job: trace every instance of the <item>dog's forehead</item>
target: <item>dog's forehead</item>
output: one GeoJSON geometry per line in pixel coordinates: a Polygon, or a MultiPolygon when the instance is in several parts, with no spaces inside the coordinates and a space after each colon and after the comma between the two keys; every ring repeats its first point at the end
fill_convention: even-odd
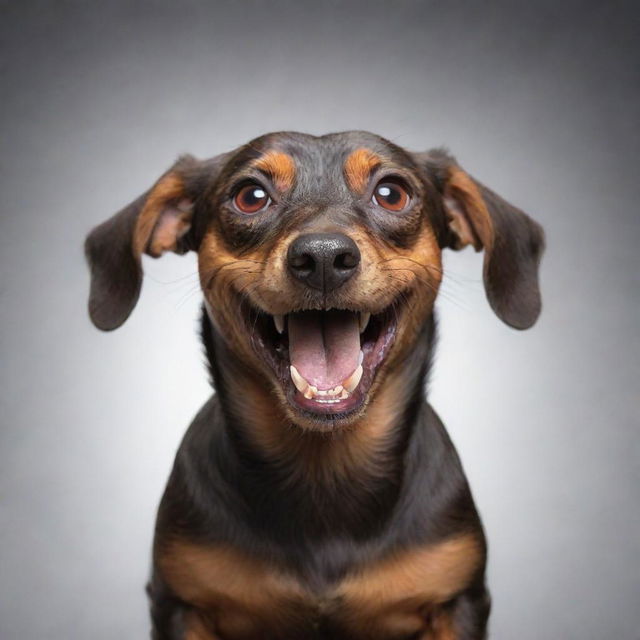
{"type": "Polygon", "coordinates": [[[305,190],[315,187],[326,188],[329,184],[340,187],[351,174],[352,186],[358,186],[364,176],[375,166],[385,164],[393,164],[410,168],[411,162],[406,152],[378,135],[363,131],[350,131],[317,136],[294,132],[282,132],[267,134],[253,140],[241,148],[234,164],[240,167],[252,166],[274,175],[285,185],[294,178],[296,183],[305,190]]]}
{"type": "Polygon", "coordinates": [[[380,136],[366,131],[347,131],[317,136],[295,132],[279,132],[264,135],[251,141],[248,145],[263,153],[273,150],[279,150],[290,154],[301,162],[323,161],[327,162],[339,160],[347,154],[360,148],[367,148],[376,153],[387,156],[393,155],[397,147],[380,136]]]}

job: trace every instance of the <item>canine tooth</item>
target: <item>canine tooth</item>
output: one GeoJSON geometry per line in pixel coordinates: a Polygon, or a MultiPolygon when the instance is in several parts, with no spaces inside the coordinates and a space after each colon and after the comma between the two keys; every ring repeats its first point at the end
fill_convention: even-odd
{"type": "Polygon", "coordinates": [[[276,329],[281,335],[284,331],[285,324],[284,323],[284,315],[274,315],[273,318],[276,329]]]}
{"type": "Polygon", "coordinates": [[[371,313],[367,312],[360,312],[359,317],[359,327],[360,333],[364,332],[365,330],[368,325],[371,315],[371,313]]]}
{"type": "Polygon", "coordinates": [[[363,372],[363,368],[361,364],[360,364],[349,378],[343,381],[343,386],[346,391],[350,393],[357,387],[361,379],[363,372]]]}
{"type": "Polygon", "coordinates": [[[290,372],[292,380],[295,386],[301,393],[305,394],[310,385],[308,383],[302,376],[294,365],[290,365],[290,372]]]}
{"type": "Polygon", "coordinates": [[[358,363],[360,366],[363,362],[364,358],[364,354],[362,350],[360,350],[359,355],[358,363]]]}

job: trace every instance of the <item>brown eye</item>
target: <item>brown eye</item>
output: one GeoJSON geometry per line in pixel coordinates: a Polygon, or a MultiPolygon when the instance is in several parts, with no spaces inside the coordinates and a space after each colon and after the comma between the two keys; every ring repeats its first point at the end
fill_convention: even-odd
{"type": "Polygon", "coordinates": [[[271,203],[271,199],[265,189],[258,184],[252,183],[244,186],[238,191],[234,198],[234,204],[239,211],[246,214],[253,214],[258,212],[265,208],[271,203]]]}
{"type": "Polygon", "coordinates": [[[373,202],[387,210],[395,212],[402,211],[407,205],[409,201],[409,195],[404,185],[399,182],[387,180],[379,182],[374,190],[372,197],[373,202]]]}

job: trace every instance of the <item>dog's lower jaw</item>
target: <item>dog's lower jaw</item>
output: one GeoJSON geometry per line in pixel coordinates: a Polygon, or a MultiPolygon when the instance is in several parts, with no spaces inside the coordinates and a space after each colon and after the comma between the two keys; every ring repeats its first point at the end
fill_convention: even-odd
{"type": "Polygon", "coordinates": [[[406,359],[387,370],[383,364],[380,378],[372,388],[372,398],[350,416],[301,416],[300,410],[294,410],[280,388],[269,383],[259,371],[242,366],[214,327],[205,309],[202,316],[202,335],[208,358],[214,387],[220,391],[219,396],[228,426],[238,432],[233,436],[245,439],[259,457],[286,469],[294,477],[306,476],[319,481],[345,482],[363,472],[381,476],[397,462],[389,454],[404,436],[403,431],[413,421],[408,414],[425,398],[425,384],[430,365],[432,347],[435,341],[436,323],[434,315],[429,315],[416,340],[407,351],[406,359]]]}

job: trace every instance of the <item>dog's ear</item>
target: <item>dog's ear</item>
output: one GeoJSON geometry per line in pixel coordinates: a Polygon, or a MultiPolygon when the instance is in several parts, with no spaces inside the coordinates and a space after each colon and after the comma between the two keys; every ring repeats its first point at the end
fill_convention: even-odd
{"type": "Polygon", "coordinates": [[[535,323],[541,311],[541,300],[538,279],[538,267],[544,247],[544,233],[542,227],[524,213],[478,182],[465,172],[450,155],[441,150],[433,150],[423,154],[416,154],[418,161],[429,170],[443,198],[446,218],[446,228],[441,241],[442,246],[459,250],[471,244],[477,251],[484,250],[483,276],[486,294],[491,307],[501,320],[515,329],[527,329],[535,323]]]}
{"type": "Polygon", "coordinates": [[[140,293],[143,275],[141,261],[142,253],[157,257],[168,251],[182,254],[191,249],[197,249],[193,215],[196,199],[221,166],[223,155],[203,162],[191,156],[184,156],[179,159],[149,190],[112,217],[92,230],[85,241],[85,252],[91,273],[91,283],[89,301],[89,315],[95,326],[105,331],[114,329],[123,324],[135,306],[140,293]]]}

